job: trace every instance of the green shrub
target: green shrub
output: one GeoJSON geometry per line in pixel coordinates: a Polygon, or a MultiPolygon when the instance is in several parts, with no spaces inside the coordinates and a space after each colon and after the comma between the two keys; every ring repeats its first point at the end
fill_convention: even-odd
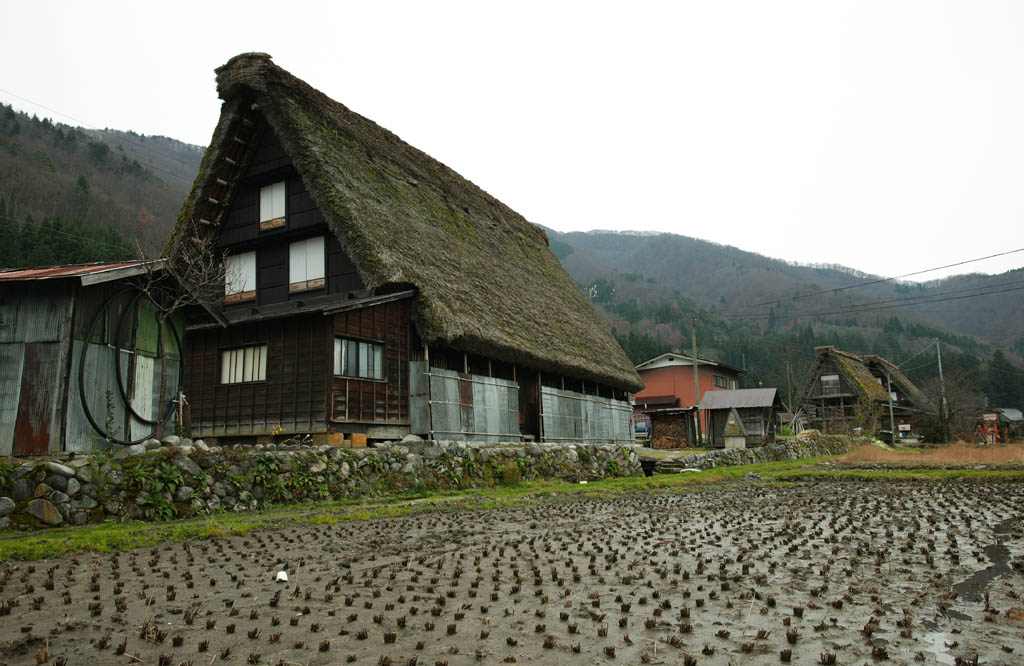
{"type": "Polygon", "coordinates": [[[920,433],[922,442],[930,444],[936,444],[949,442],[950,436],[950,430],[948,424],[935,417],[928,417],[921,422],[920,433]]]}
{"type": "Polygon", "coordinates": [[[9,482],[14,469],[13,465],[9,459],[0,459],[0,487],[5,487],[9,482]]]}
{"type": "Polygon", "coordinates": [[[147,517],[152,520],[158,520],[165,521],[174,518],[176,513],[174,505],[165,497],[161,489],[154,483],[145,494],[139,496],[137,500],[138,504],[142,507],[147,517]]]}

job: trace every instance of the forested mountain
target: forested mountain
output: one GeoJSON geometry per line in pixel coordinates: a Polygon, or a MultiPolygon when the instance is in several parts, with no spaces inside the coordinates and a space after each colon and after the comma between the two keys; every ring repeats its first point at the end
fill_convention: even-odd
{"type": "Polygon", "coordinates": [[[909,376],[927,390],[938,392],[938,358],[932,340],[939,339],[948,387],[957,387],[957,400],[971,404],[969,411],[983,408],[986,395],[994,406],[1024,406],[1024,368],[1020,368],[1024,341],[1024,268],[995,276],[964,275],[922,284],[879,279],[844,267],[796,265],[734,248],[676,235],[629,232],[560,233],[548,230],[551,248],[609,323],[632,359],[638,362],[670,349],[689,351],[691,342],[691,315],[695,313],[698,354],[747,369],[745,387],[778,386],[787,402],[791,386],[795,392],[814,357],[813,346],[831,344],[856,353],[877,353],[903,365],[909,376]]]}
{"type": "Polygon", "coordinates": [[[8,106],[0,107],[0,266],[22,266],[124,258],[137,254],[136,246],[149,256],[159,251],[176,217],[199,166],[204,149],[163,137],[142,136],[131,132],[84,130],[21,113],[8,106]]]}

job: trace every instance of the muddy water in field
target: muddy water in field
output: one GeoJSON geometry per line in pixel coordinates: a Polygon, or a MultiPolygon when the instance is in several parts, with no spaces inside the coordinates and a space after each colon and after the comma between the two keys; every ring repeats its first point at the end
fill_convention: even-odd
{"type": "Polygon", "coordinates": [[[792,664],[813,664],[834,652],[836,663],[954,663],[959,656],[989,664],[1019,664],[1024,647],[1024,601],[1017,597],[1022,575],[1011,565],[1024,555],[1021,514],[1023,488],[1012,484],[867,484],[823,482],[782,487],[751,482],[683,494],[635,494],[616,499],[550,498],[530,507],[318,525],[112,554],[0,565],[1,599],[11,611],[0,619],[0,663],[31,664],[46,644],[49,658],[67,657],[67,664],[335,664],[621,663],[710,664],[779,664],[782,650],[791,650],[792,664]],[[274,582],[278,571],[287,571],[288,583],[274,582]]]}

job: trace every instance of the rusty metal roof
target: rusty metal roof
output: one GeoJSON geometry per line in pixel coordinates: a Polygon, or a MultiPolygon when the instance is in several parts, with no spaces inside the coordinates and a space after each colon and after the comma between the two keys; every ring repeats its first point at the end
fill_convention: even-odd
{"type": "Polygon", "coordinates": [[[105,263],[93,263],[73,265],[18,269],[0,269],[0,282],[17,282],[38,280],[78,278],[82,284],[92,284],[134,275],[140,274],[150,268],[161,268],[165,260],[136,260],[123,262],[105,263]]]}

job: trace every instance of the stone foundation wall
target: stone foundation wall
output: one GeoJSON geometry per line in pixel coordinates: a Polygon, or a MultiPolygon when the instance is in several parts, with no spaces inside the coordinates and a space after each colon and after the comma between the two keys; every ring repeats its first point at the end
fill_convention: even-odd
{"type": "Polygon", "coordinates": [[[863,439],[844,436],[824,435],[816,439],[791,439],[779,440],[774,443],[746,449],[719,449],[700,454],[692,454],[680,457],[670,461],[660,461],[655,467],[656,472],[670,472],[685,468],[708,469],[719,467],[782,461],[845,454],[855,445],[863,443],[870,443],[871,439],[863,439]]]}
{"type": "Polygon", "coordinates": [[[66,455],[48,459],[0,459],[0,528],[30,529],[124,519],[167,520],[216,512],[254,510],[267,505],[331,499],[367,497],[428,490],[486,487],[534,479],[577,481],[643,474],[633,447],[581,444],[487,444],[422,440],[388,443],[373,449],[347,449],[293,444],[220,447],[208,447],[204,442],[172,437],[123,448],[113,455],[66,455]]]}

